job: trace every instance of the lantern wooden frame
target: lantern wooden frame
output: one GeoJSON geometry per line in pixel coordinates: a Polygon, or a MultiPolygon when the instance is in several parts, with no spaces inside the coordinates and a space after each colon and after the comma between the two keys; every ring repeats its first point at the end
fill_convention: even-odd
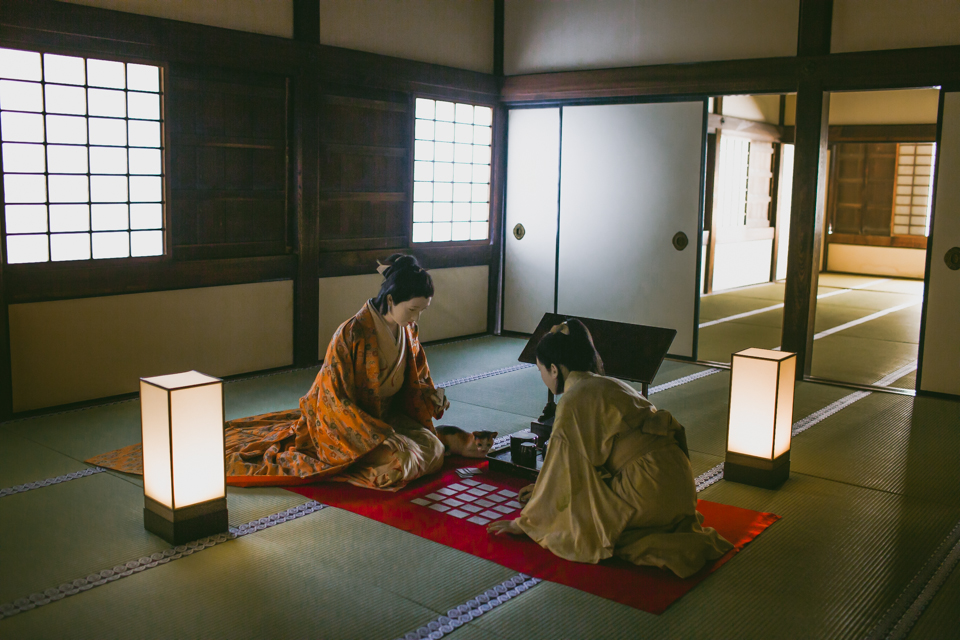
{"type": "Polygon", "coordinates": [[[751,348],[732,354],[731,361],[731,373],[724,479],[765,488],[777,488],[789,478],[792,421],[796,368],[796,353],[751,348]],[[734,397],[745,393],[742,385],[751,381],[751,375],[755,379],[762,376],[763,387],[772,383],[773,398],[766,397],[766,402],[755,402],[762,407],[751,415],[750,403],[756,398],[734,397]],[[747,446],[749,428],[739,422],[769,422],[770,431],[758,441],[755,437],[747,446]],[[753,371],[741,369],[738,380],[737,362],[753,365],[753,371]],[[760,371],[760,367],[769,367],[769,373],[760,371]],[[765,437],[769,437],[769,454],[767,448],[765,437]],[[752,449],[749,454],[742,449],[752,449]]]}
{"type": "Polygon", "coordinates": [[[193,371],[183,373],[140,379],[141,421],[144,463],[144,525],[147,530],[176,545],[226,531],[228,526],[224,453],[224,412],[222,380],[193,371]],[[216,406],[207,398],[201,398],[190,391],[219,396],[216,406]],[[198,476],[199,482],[186,482],[185,477],[198,476]],[[193,446],[181,449],[183,439],[193,446]]]}

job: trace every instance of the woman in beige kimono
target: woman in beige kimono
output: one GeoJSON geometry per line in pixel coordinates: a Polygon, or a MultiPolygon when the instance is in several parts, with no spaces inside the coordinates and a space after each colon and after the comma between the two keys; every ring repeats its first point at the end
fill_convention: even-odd
{"type": "Polygon", "coordinates": [[[490,523],[489,532],[527,535],[543,547],[568,560],[595,563],[615,555],[636,564],[668,568],[680,577],[688,577],[733,547],[713,529],[701,527],[702,515],[696,510],[697,496],[683,428],[667,411],[658,411],[632,387],[605,375],[588,329],[576,319],[555,327],[537,346],[537,364],[545,385],[556,394],[562,393],[544,463],[536,483],[521,491],[521,500],[529,498],[518,519],[490,523]]]}

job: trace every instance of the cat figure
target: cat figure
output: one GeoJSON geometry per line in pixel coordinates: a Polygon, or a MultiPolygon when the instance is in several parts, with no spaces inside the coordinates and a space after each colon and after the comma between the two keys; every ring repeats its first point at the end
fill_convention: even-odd
{"type": "Polygon", "coordinates": [[[484,458],[492,446],[497,433],[492,431],[481,431],[467,432],[455,426],[439,426],[436,432],[444,445],[446,455],[458,455],[467,457],[484,458]]]}

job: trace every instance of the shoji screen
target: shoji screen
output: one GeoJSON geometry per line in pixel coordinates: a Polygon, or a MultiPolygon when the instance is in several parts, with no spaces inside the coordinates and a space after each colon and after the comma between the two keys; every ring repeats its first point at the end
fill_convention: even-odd
{"type": "Polygon", "coordinates": [[[675,328],[678,332],[670,354],[691,357],[695,355],[695,333],[699,255],[699,235],[704,148],[705,105],[704,101],[564,107],[562,117],[558,298],[558,312],[616,321],[675,328]],[[686,234],[687,246],[679,251],[671,243],[676,233],[686,234]]]}
{"type": "Polygon", "coordinates": [[[560,137],[560,108],[543,109],[518,109],[509,111],[506,192],[504,286],[504,330],[527,333],[533,332],[544,312],[554,312],[560,137]],[[523,231],[515,235],[514,230],[519,223],[523,231]]]}
{"type": "MultiPolygon", "coordinates": [[[[921,338],[923,346],[919,384],[920,390],[960,395],[960,308],[960,270],[953,270],[948,265],[949,256],[960,254],[960,164],[960,92],[947,92],[944,96],[937,164],[933,220],[928,251],[928,281],[925,299],[924,331],[921,338]]],[[[960,255],[949,261],[955,266],[960,261],[960,255]]]]}

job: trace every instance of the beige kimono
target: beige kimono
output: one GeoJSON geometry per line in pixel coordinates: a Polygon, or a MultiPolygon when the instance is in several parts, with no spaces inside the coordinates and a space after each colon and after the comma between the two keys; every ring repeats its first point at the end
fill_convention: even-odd
{"type": "Polygon", "coordinates": [[[692,574],[733,547],[712,528],[701,528],[702,516],[696,510],[697,497],[691,466],[687,456],[683,427],[666,411],[658,411],[631,387],[615,379],[584,372],[571,372],[565,383],[545,461],[531,497],[517,521],[522,530],[546,549],[565,559],[592,564],[615,555],[636,564],[668,568],[682,578],[692,574]]]}
{"type": "Polygon", "coordinates": [[[414,479],[436,471],[442,467],[444,458],[444,446],[436,435],[404,412],[400,403],[393,403],[394,398],[402,388],[405,380],[407,353],[405,336],[398,326],[396,334],[376,307],[368,301],[365,308],[373,316],[379,353],[379,393],[384,421],[394,428],[394,432],[382,443],[361,458],[337,478],[361,486],[371,486],[383,489],[399,489],[414,479]]]}

